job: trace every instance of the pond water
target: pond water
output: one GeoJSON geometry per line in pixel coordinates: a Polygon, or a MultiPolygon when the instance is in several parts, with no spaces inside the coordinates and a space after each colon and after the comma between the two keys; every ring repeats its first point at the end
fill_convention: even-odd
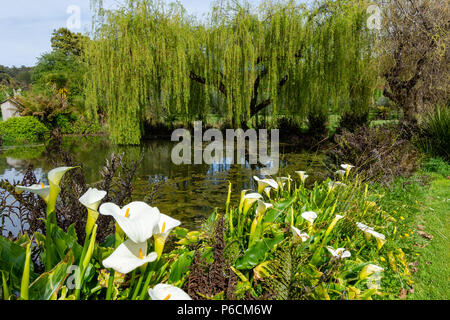
{"type": "MultiPolygon", "coordinates": [[[[146,197],[154,182],[162,182],[152,206],[158,207],[161,212],[181,220],[184,227],[191,229],[195,229],[199,227],[203,218],[207,217],[217,207],[224,207],[227,198],[228,180],[233,183],[233,199],[237,200],[240,194],[240,190],[257,188],[252,177],[260,174],[260,167],[252,165],[227,165],[224,160],[222,164],[202,165],[174,165],[171,160],[171,152],[176,143],[166,140],[158,140],[146,141],[140,146],[116,146],[111,144],[107,137],[98,136],[92,137],[81,137],[65,136],[63,140],[62,147],[72,155],[76,163],[82,163],[83,170],[88,184],[94,184],[101,178],[100,171],[105,164],[105,160],[115,153],[123,153],[129,159],[139,159],[143,153],[144,159],[138,171],[133,191],[133,201],[141,201],[146,197]]],[[[46,181],[46,173],[53,168],[50,163],[43,155],[45,149],[44,145],[31,145],[29,146],[3,146],[0,150],[0,179],[6,179],[10,181],[21,181],[28,166],[32,163],[37,178],[46,181]]],[[[322,154],[309,153],[305,151],[294,151],[292,147],[281,144],[280,149],[280,168],[279,175],[295,175],[295,170],[307,170],[311,177],[310,182],[325,178],[327,174],[327,158],[322,154]]],[[[6,225],[6,229],[14,229],[14,227],[6,225]]]]}

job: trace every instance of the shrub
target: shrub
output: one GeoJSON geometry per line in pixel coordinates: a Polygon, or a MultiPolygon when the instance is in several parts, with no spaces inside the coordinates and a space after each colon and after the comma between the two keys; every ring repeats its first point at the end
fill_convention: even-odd
{"type": "Polygon", "coordinates": [[[324,112],[310,112],[307,117],[308,121],[308,131],[313,137],[318,138],[322,138],[326,136],[328,131],[327,126],[328,117],[327,116],[324,112]]]}
{"type": "Polygon", "coordinates": [[[414,172],[418,165],[419,154],[415,149],[411,142],[403,138],[398,126],[387,126],[371,128],[364,126],[352,132],[345,130],[342,133],[335,136],[336,147],[331,152],[332,156],[341,163],[350,163],[356,166],[359,173],[365,181],[379,182],[387,186],[395,178],[399,176],[407,176],[414,172]]]}
{"type": "Polygon", "coordinates": [[[47,134],[48,136],[49,130],[45,125],[35,118],[31,116],[27,116],[25,117],[19,117],[11,118],[4,122],[0,123],[0,134],[4,142],[12,144],[31,142],[35,142],[44,139],[47,134]]]}
{"type": "Polygon", "coordinates": [[[419,126],[419,137],[417,140],[419,148],[431,155],[441,157],[447,160],[450,160],[450,107],[439,107],[433,112],[428,114],[423,122],[419,126]]]}
{"type": "Polygon", "coordinates": [[[345,112],[342,116],[340,122],[338,131],[341,132],[345,129],[352,132],[356,130],[358,127],[363,126],[367,124],[369,119],[369,113],[367,112],[361,113],[345,112]]]}

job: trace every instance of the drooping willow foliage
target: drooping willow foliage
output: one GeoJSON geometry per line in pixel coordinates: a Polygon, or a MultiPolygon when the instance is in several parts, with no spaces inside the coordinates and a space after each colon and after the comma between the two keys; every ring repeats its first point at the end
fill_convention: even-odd
{"type": "Polygon", "coordinates": [[[89,68],[86,93],[91,116],[96,117],[99,105],[106,109],[112,140],[120,144],[139,144],[144,120],[169,123],[179,121],[187,125],[194,120],[205,120],[208,114],[220,114],[230,126],[240,127],[257,114],[281,114],[303,116],[310,112],[339,112],[349,109],[356,111],[366,109],[372,96],[376,77],[372,45],[373,34],[367,29],[366,2],[362,0],[322,0],[308,6],[291,1],[265,1],[256,8],[245,3],[241,5],[217,0],[206,20],[200,20],[188,15],[179,4],[169,4],[154,0],[127,0],[125,5],[118,10],[108,11],[102,9],[101,0],[95,0],[94,4],[98,13],[85,55],[89,68]]]}

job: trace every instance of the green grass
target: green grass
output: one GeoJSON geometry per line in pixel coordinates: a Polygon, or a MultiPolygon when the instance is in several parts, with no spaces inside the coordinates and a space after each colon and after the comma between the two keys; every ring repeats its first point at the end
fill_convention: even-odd
{"type": "Polygon", "coordinates": [[[424,239],[420,241],[427,246],[419,250],[417,272],[413,274],[413,279],[415,283],[414,292],[410,297],[411,299],[430,300],[435,300],[450,299],[450,270],[448,262],[450,261],[450,243],[448,237],[450,233],[449,215],[450,211],[450,179],[436,175],[423,204],[423,208],[414,221],[416,225],[420,225],[424,226],[424,232],[433,236],[431,241],[424,239]]]}
{"type": "MultiPolygon", "coordinates": [[[[450,243],[448,237],[450,233],[449,215],[450,209],[450,178],[450,164],[439,159],[430,159],[424,165],[422,170],[412,177],[407,179],[398,179],[390,190],[383,190],[382,205],[384,209],[393,211],[398,222],[394,245],[406,252],[412,282],[401,282],[400,288],[392,288],[391,292],[399,292],[398,296],[390,298],[420,300],[435,300],[450,299],[450,269],[448,263],[450,259],[450,243]],[[428,239],[427,236],[432,236],[432,240],[428,239]]],[[[400,275],[392,274],[386,280],[386,285],[391,286],[399,282],[393,280],[400,275]]]]}

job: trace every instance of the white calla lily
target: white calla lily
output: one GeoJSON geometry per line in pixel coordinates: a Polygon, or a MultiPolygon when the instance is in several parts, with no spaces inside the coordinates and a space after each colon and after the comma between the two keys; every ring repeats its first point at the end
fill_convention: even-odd
{"type": "Polygon", "coordinates": [[[50,190],[50,186],[42,184],[36,184],[28,187],[20,186],[16,186],[15,191],[17,192],[16,193],[20,194],[26,191],[26,192],[30,192],[37,195],[43,199],[47,204],[49,200],[50,190]]]}
{"type": "Polygon", "coordinates": [[[110,216],[112,216],[123,231],[130,239],[136,243],[141,243],[146,241],[153,236],[156,227],[159,223],[161,214],[158,209],[150,206],[143,202],[133,202],[121,209],[120,207],[112,203],[106,203],[102,205],[99,210],[100,214],[110,216]]]}
{"type": "Polygon", "coordinates": [[[283,189],[284,187],[287,182],[293,180],[289,177],[277,177],[276,180],[280,189],[283,189]]]}
{"type": "Polygon", "coordinates": [[[347,185],[341,182],[332,181],[328,183],[328,186],[329,190],[333,190],[338,187],[346,187],[347,185]]]}
{"type": "Polygon", "coordinates": [[[306,180],[309,176],[310,175],[307,175],[305,171],[295,171],[295,173],[299,176],[302,183],[304,184],[306,180]]]}
{"type": "Polygon", "coordinates": [[[345,170],[346,174],[346,176],[348,176],[352,168],[355,168],[355,166],[348,164],[342,164],[341,167],[342,168],[345,170]]]}
{"type": "Polygon", "coordinates": [[[364,224],[358,222],[356,224],[359,229],[363,231],[368,241],[369,240],[371,236],[375,237],[377,244],[378,249],[381,249],[385,243],[386,242],[386,238],[385,235],[382,234],[377,232],[372,228],[364,224]]]}
{"type": "Polygon", "coordinates": [[[91,233],[96,222],[98,218],[99,213],[98,212],[98,208],[101,202],[107,194],[107,191],[101,191],[97,189],[93,188],[89,188],[85,194],[79,198],[80,203],[86,207],[88,211],[88,216],[86,224],[86,234],[89,236],[91,233]]]}
{"type": "Polygon", "coordinates": [[[248,213],[249,209],[250,210],[254,203],[255,203],[259,200],[264,198],[263,197],[261,194],[257,193],[252,193],[248,194],[245,194],[244,196],[243,207],[243,211],[244,215],[248,213]]]}
{"type": "Polygon", "coordinates": [[[339,248],[335,250],[333,247],[329,246],[327,246],[328,251],[329,251],[334,258],[338,258],[341,259],[351,257],[351,255],[350,251],[349,251],[344,248],[339,248]]]}
{"type": "Polygon", "coordinates": [[[97,211],[100,204],[107,194],[107,192],[105,191],[99,190],[95,188],[89,188],[85,194],[79,198],[80,203],[84,205],[87,208],[94,211],[97,211]]]}
{"type": "Polygon", "coordinates": [[[260,200],[256,200],[258,201],[258,205],[256,211],[256,215],[252,223],[250,231],[250,244],[251,242],[252,244],[255,239],[256,235],[256,230],[258,226],[261,222],[267,210],[268,209],[273,207],[273,205],[269,203],[265,203],[260,200]]]}
{"type": "Polygon", "coordinates": [[[312,211],[306,211],[308,212],[303,212],[301,215],[302,218],[306,220],[312,225],[314,224],[314,222],[317,218],[318,217],[316,213],[312,211]]]}
{"type": "Polygon", "coordinates": [[[188,294],[181,289],[177,287],[171,285],[165,284],[159,284],[149,290],[148,292],[150,297],[153,300],[192,300],[188,294]]]}
{"type": "Polygon", "coordinates": [[[307,233],[303,233],[297,228],[293,226],[291,226],[291,229],[293,234],[294,240],[301,240],[302,242],[306,242],[310,237],[307,233]]]}
{"type": "Polygon", "coordinates": [[[50,184],[55,184],[53,185],[59,186],[61,180],[66,172],[75,168],[76,167],[60,167],[52,170],[47,175],[50,182],[50,184]]]}
{"type": "Polygon", "coordinates": [[[376,265],[371,264],[367,264],[362,270],[360,274],[360,279],[362,280],[367,278],[375,274],[383,272],[384,270],[383,268],[376,265]]]}
{"type": "Polygon", "coordinates": [[[158,255],[158,258],[161,257],[167,237],[168,237],[172,230],[181,225],[180,221],[164,214],[161,214],[158,224],[155,227],[154,233],[153,233],[155,245],[155,250],[158,255]]]}
{"type": "Polygon", "coordinates": [[[259,177],[255,176],[254,175],[254,180],[257,182],[258,186],[258,193],[260,193],[261,194],[264,190],[265,188],[270,187],[276,190],[278,190],[278,184],[275,180],[271,179],[260,179],[259,177]]]}
{"type": "Polygon", "coordinates": [[[140,243],[136,243],[131,240],[127,240],[119,246],[107,259],[103,260],[103,264],[105,268],[111,268],[118,272],[123,274],[127,274],[137,268],[142,266],[147,263],[155,261],[157,258],[156,252],[153,252],[147,255],[147,242],[140,243]]]}
{"type": "Polygon", "coordinates": [[[338,170],[337,172],[336,170],[336,174],[343,180],[345,178],[346,172],[345,170],[338,170]]]}

